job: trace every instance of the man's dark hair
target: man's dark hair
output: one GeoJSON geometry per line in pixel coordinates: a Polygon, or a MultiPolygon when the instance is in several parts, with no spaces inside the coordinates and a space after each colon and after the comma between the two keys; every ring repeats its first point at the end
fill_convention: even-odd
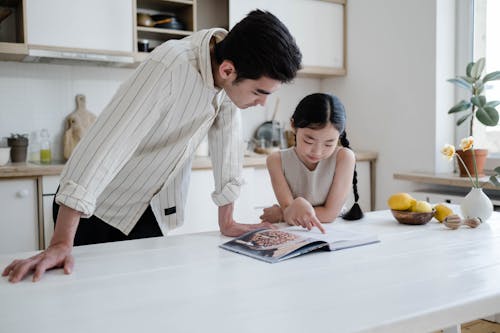
{"type": "Polygon", "coordinates": [[[285,83],[292,80],[301,66],[302,55],[293,37],[283,23],[271,13],[259,10],[253,10],[245,18],[235,25],[224,39],[215,45],[215,55],[217,63],[221,64],[224,60],[232,61],[237,73],[236,82],[246,79],[258,79],[263,76],[285,83]]]}

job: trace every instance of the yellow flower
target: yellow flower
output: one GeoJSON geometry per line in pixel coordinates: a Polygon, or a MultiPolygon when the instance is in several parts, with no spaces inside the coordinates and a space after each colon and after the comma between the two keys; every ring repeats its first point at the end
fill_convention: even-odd
{"type": "MultiPolygon", "coordinates": [[[[460,155],[456,154],[455,146],[449,144],[445,144],[441,151],[445,158],[451,161],[455,155],[460,163],[461,163],[467,173],[468,176],[471,181],[473,187],[478,188],[480,187],[477,172],[476,160],[475,157],[474,150],[472,150],[472,154],[474,166],[475,173],[476,177],[474,182],[471,175],[460,155]]],[[[461,149],[465,151],[473,147],[474,140],[472,136],[462,139],[460,145],[461,149]]]]}
{"type": "Polygon", "coordinates": [[[455,148],[454,146],[449,144],[445,144],[441,151],[441,152],[448,160],[452,160],[452,159],[455,154],[455,148]]]}
{"type": "Polygon", "coordinates": [[[460,148],[464,151],[468,150],[472,148],[474,143],[474,139],[472,136],[468,136],[470,137],[464,138],[462,139],[460,144],[460,148]]]}

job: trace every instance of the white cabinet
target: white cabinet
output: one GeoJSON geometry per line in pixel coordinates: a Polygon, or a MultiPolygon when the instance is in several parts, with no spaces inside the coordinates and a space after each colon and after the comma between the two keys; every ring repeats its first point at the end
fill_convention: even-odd
{"type": "Polygon", "coordinates": [[[50,243],[54,230],[53,210],[52,209],[54,197],[56,192],[59,185],[60,177],[58,176],[44,176],[42,179],[42,188],[43,216],[44,234],[44,238],[45,248],[47,248],[50,243]]]}
{"type": "Polygon", "coordinates": [[[134,31],[133,4],[132,0],[70,0],[26,0],[26,15],[27,43],[46,46],[101,50],[129,52],[133,52],[133,35],[134,31]]]}
{"type": "Polygon", "coordinates": [[[231,28],[251,11],[257,8],[270,11],[280,19],[288,28],[297,41],[303,55],[303,67],[319,67],[336,69],[338,74],[345,74],[344,57],[344,1],[308,0],[229,0],[229,23],[231,28]]]}
{"type": "Polygon", "coordinates": [[[38,249],[38,235],[37,192],[37,184],[36,179],[16,179],[12,180],[0,180],[0,207],[1,211],[0,220],[0,253],[10,253],[22,251],[33,251],[38,249]]]}
{"type": "MultiPolygon", "coordinates": [[[[169,235],[219,230],[218,222],[218,209],[211,197],[214,187],[213,175],[212,170],[193,170],[186,202],[184,225],[176,229],[169,232],[169,235]]],[[[271,206],[275,201],[273,192],[270,182],[268,174],[266,169],[254,168],[247,167],[243,169],[243,174],[246,184],[242,187],[239,198],[235,203],[235,208],[233,216],[236,221],[242,223],[260,223],[259,217],[262,211],[262,206],[271,206]]]]}
{"type": "MultiPolygon", "coordinates": [[[[218,211],[217,207],[212,201],[211,196],[214,186],[212,170],[193,170],[185,208],[185,220],[183,226],[169,232],[169,235],[220,230],[217,223],[218,211]]],[[[233,216],[236,221],[242,223],[260,223],[259,217],[262,213],[262,209],[277,203],[272,186],[269,174],[266,168],[258,167],[244,167],[243,174],[246,184],[242,187],[239,198],[235,203],[235,209],[233,216]]],[[[359,203],[363,211],[367,212],[371,210],[371,178],[370,161],[357,161],[359,203]]],[[[352,191],[346,204],[349,209],[352,206],[354,199],[352,191]]]]}

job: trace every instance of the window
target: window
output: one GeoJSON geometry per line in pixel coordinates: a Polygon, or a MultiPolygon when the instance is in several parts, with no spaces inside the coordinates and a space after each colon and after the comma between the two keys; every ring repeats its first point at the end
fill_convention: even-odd
{"type": "MultiPolygon", "coordinates": [[[[486,59],[485,72],[500,71],[500,34],[500,22],[497,17],[500,12],[500,0],[474,0],[473,13],[474,29],[473,38],[474,38],[473,49],[474,61],[484,56],[486,59]]],[[[490,169],[500,165],[500,124],[494,127],[485,126],[475,121],[474,133],[478,146],[488,149],[490,157],[486,167],[490,169]]],[[[500,81],[490,81],[485,92],[488,101],[495,100],[500,100],[500,81]]],[[[500,110],[500,106],[497,106],[497,110],[500,110]]]]}

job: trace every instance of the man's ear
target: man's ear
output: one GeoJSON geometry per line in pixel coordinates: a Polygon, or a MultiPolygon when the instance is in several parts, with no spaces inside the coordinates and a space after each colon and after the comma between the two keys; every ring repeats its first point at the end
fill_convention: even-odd
{"type": "Polygon", "coordinates": [[[231,61],[227,60],[223,60],[223,61],[219,66],[218,70],[220,77],[224,80],[233,80],[237,78],[236,70],[233,63],[231,61]]]}
{"type": "Polygon", "coordinates": [[[290,121],[290,126],[293,133],[296,133],[296,131],[294,123],[294,119],[292,117],[290,121]]]}

